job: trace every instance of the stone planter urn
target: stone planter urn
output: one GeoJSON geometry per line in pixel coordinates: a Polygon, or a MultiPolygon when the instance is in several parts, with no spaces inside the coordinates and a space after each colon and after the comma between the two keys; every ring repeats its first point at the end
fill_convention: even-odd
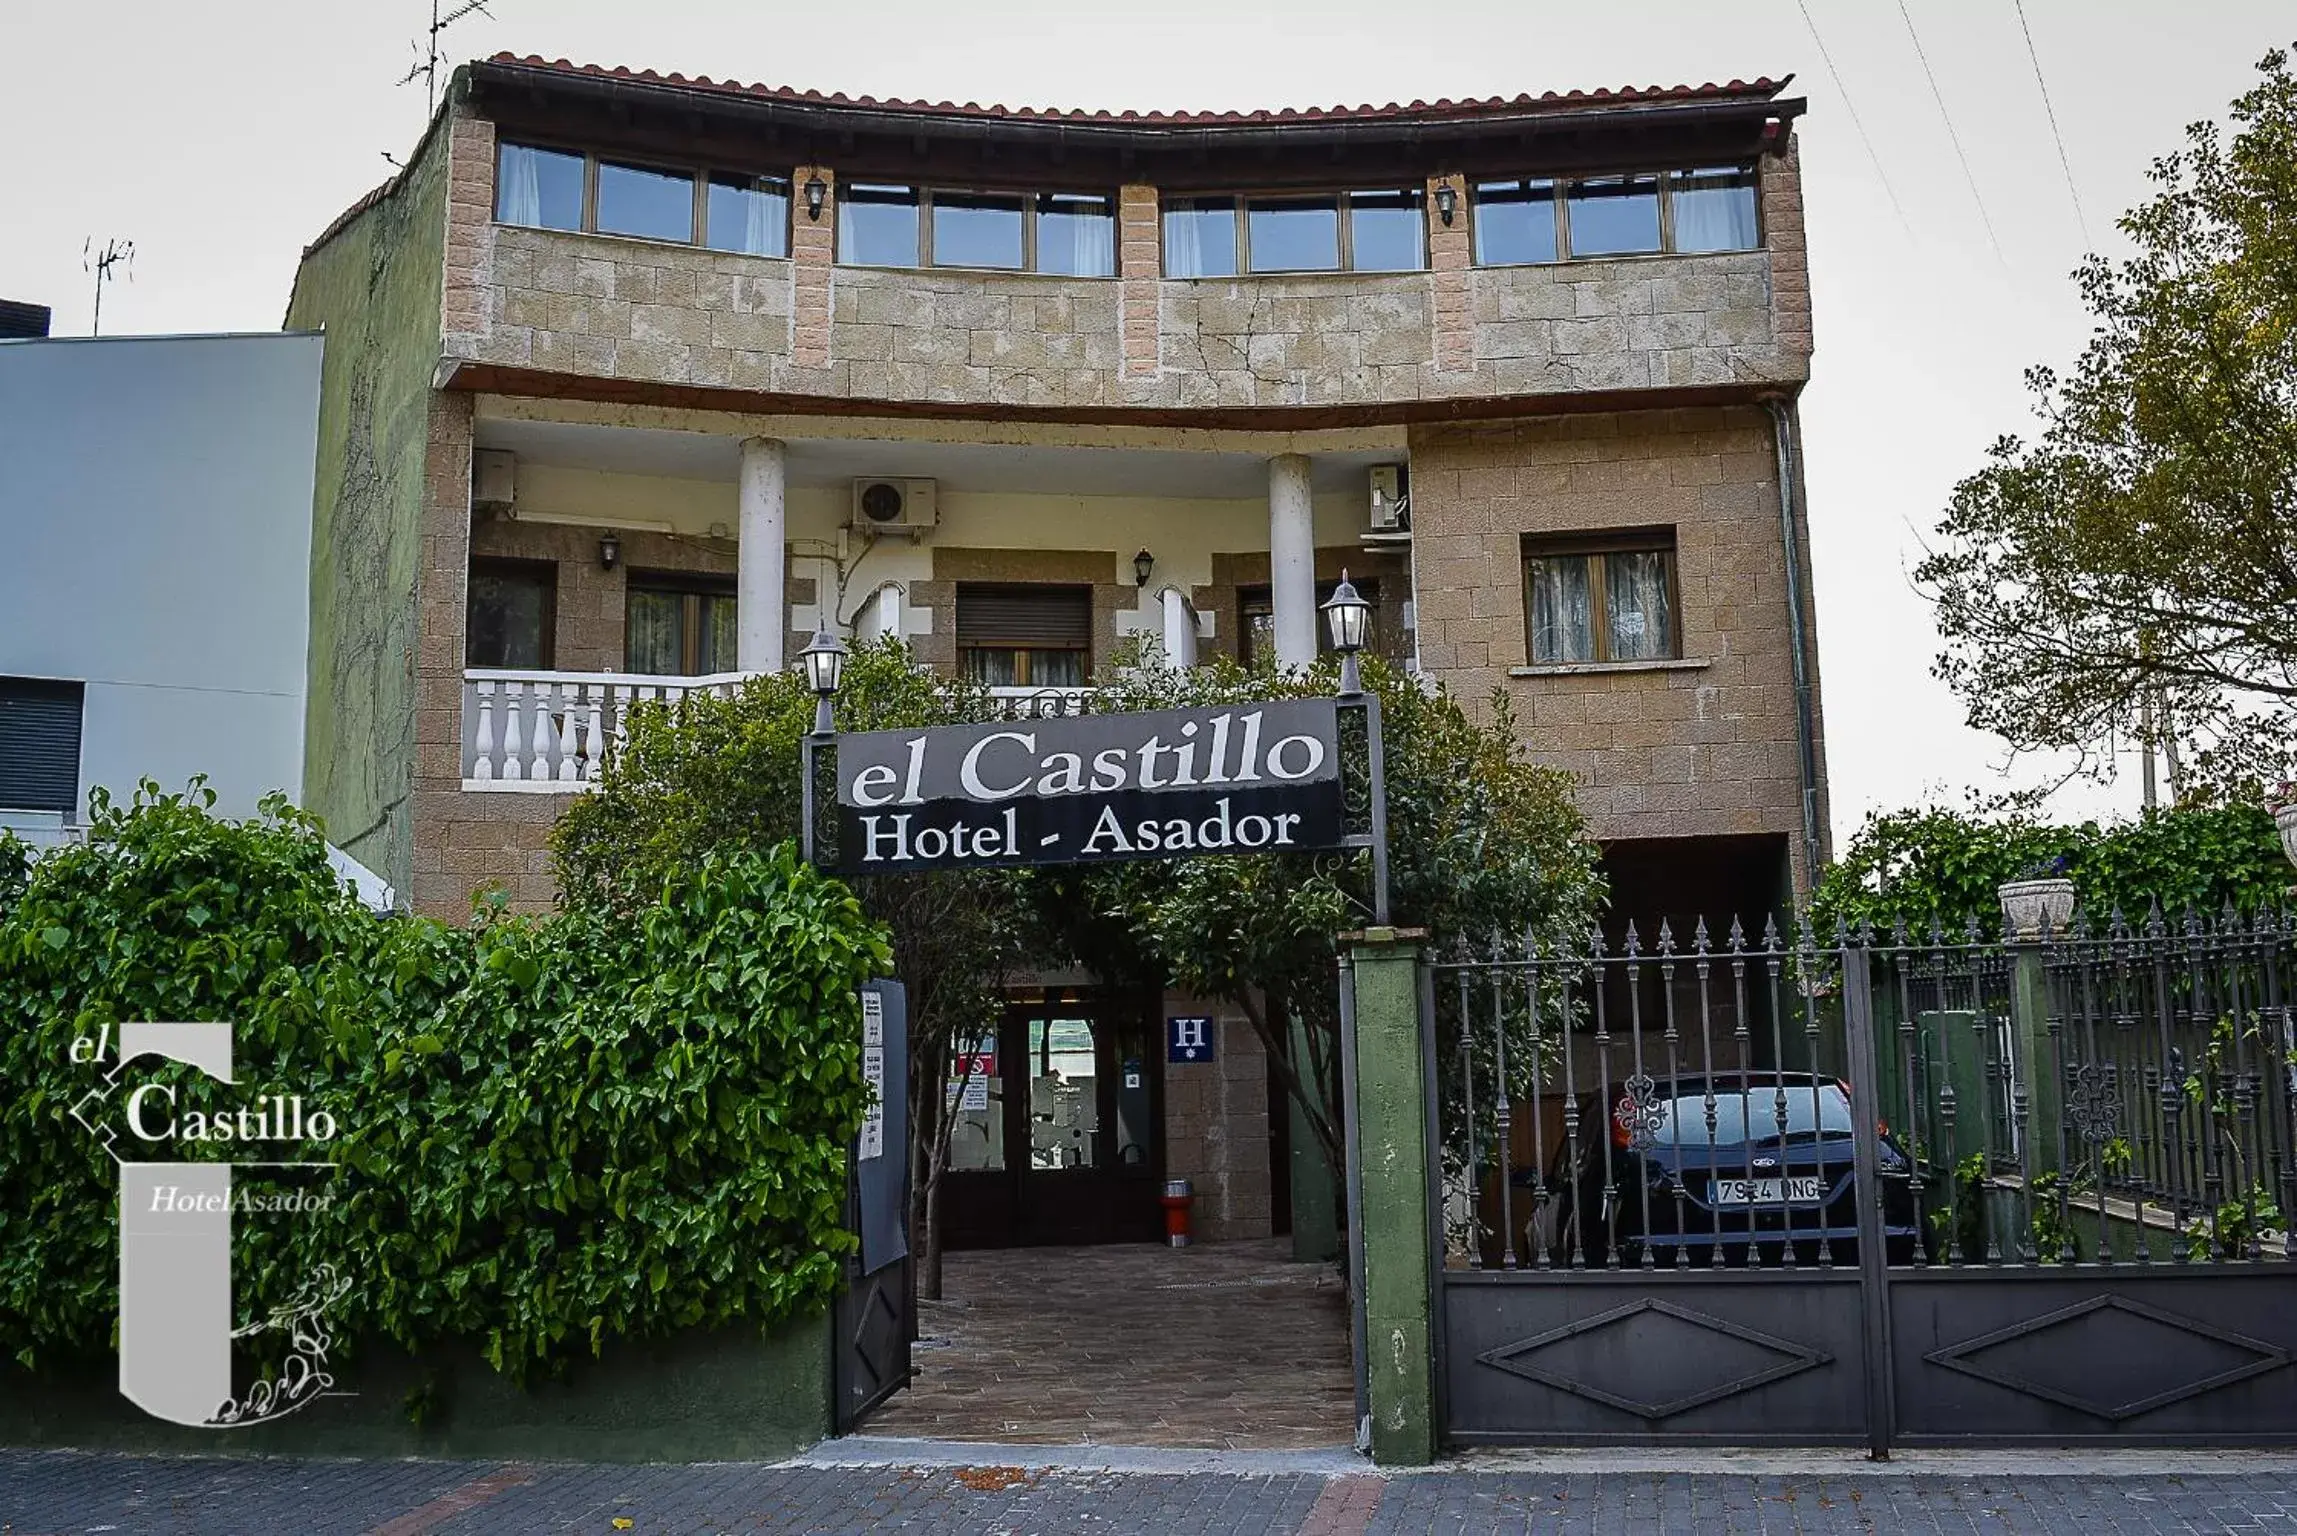
{"type": "Polygon", "coordinates": [[[2285,854],[2293,864],[2297,864],[2297,802],[2279,807],[2274,813],[2275,820],[2285,854]]]}
{"type": "Polygon", "coordinates": [[[2013,880],[1998,887],[2007,936],[2014,939],[2036,939],[2043,933],[2064,934],[2073,912],[2076,899],[2074,881],[2061,877],[2013,880]]]}

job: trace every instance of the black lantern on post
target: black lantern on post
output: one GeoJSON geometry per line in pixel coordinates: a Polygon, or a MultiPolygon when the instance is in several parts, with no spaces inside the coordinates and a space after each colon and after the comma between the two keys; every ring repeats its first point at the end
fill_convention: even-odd
{"type": "Polygon", "coordinates": [[[809,686],[818,699],[812,734],[825,737],[833,732],[831,701],[840,686],[847,648],[825,629],[818,629],[799,657],[809,686]]]}
{"type": "Polygon", "coordinates": [[[801,852],[808,864],[815,862],[817,825],[816,782],[819,753],[834,740],[832,701],[841,683],[847,648],[824,628],[819,628],[798,657],[807,683],[817,698],[813,728],[801,741],[801,852]]]}
{"type": "Polygon", "coordinates": [[[1435,203],[1441,223],[1447,227],[1454,223],[1457,193],[1453,183],[1447,179],[1439,183],[1435,190],[1435,203]]]}
{"type": "Polygon", "coordinates": [[[1371,610],[1370,604],[1357,592],[1343,570],[1340,582],[1328,600],[1322,606],[1333,648],[1341,657],[1340,696],[1351,699],[1362,692],[1358,656],[1367,641],[1371,610]]]}
{"type": "Polygon", "coordinates": [[[827,184],[818,172],[809,176],[803,189],[807,213],[809,220],[818,222],[822,214],[827,192],[827,184]]]}
{"type": "Polygon", "coordinates": [[[1368,639],[1372,605],[1358,593],[1345,571],[1331,596],[1321,605],[1332,646],[1341,658],[1338,698],[1341,714],[1361,713],[1364,733],[1369,829],[1350,840],[1350,845],[1368,848],[1372,856],[1373,912],[1375,925],[1384,927],[1390,922],[1384,753],[1378,694],[1366,694],[1360,676],[1359,655],[1368,639]]]}

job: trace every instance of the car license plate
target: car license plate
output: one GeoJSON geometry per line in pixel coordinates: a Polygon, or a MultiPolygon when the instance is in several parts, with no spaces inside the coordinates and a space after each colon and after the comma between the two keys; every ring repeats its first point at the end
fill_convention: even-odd
{"type": "Polygon", "coordinates": [[[1790,1204],[1817,1204],[1822,1202],[1821,1180],[1817,1175],[1786,1178],[1715,1178],[1710,1183],[1710,1202],[1717,1206],[1752,1206],[1790,1204]]]}

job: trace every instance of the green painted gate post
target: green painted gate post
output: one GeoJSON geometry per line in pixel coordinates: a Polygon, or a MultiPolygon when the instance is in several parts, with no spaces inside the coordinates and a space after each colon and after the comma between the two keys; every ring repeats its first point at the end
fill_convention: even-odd
{"type": "Polygon", "coordinates": [[[2012,951],[2011,1006],[2017,1088],[2023,1090],[2028,1112],[2019,1131],[2025,1151],[2024,1168],[2027,1176],[2058,1172],[2062,1161],[2060,1103],[2056,1044],[2050,1030],[2051,1002],[2044,947],[2039,934],[2021,933],[2008,935],[2012,951]]]}
{"type": "Polygon", "coordinates": [[[1351,936],[1348,974],[1352,997],[1353,1052],[1348,1079],[1357,1268],[1359,1344],[1366,1391],[1370,1455],[1379,1465],[1424,1465],[1435,1455],[1435,1405],[1432,1222],[1428,1111],[1429,1087],[1420,1011],[1419,930],[1372,928],[1351,936]]]}

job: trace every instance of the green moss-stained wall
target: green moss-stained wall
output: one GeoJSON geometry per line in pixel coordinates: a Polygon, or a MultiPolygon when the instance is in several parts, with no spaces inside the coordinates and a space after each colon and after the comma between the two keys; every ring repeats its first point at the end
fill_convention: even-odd
{"type": "Polygon", "coordinates": [[[305,257],[299,269],[285,324],[325,330],[313,535],[304,804],[324,819],[330,839],[405,892],[411,886],[411,786],[414,763],[414,652],[418,635],[419,516],[424,492],[434,370],[441,348],[442,265],[446,217],[446,120],[442,117],[402,177],[305,257]]]}
{"type": "Polygon", "coordinates": [[[226,1430],[183,1428],[146,1416],[118,1394],[106,1370],[96,1367],[51,1380],[0,1367],[0,1445],[171,1453],[570,1459],[630,1462],[779,1459],[831,1434],[831,1325],[818,1316],[786,1323],[767,1333],[736,1329],[645,1343],[609,1342],[601,1358],[571,1363],[563,1379],[516,1388],[468,1348],[438,1351],[419,1360],[383,1346],[336,1365],[333,1391],[272,1425],[226,1430]],[[410,1418],[410,1403],[425,1409],[420,1426],[410,1418]]]}

